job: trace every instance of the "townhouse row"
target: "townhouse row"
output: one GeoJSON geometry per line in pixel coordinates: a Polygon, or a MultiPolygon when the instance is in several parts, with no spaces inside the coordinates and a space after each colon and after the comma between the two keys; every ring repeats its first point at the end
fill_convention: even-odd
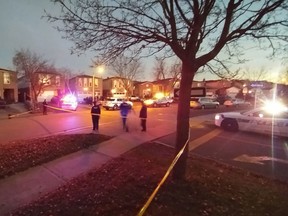
{"type": "MultiPolygon", "coordinates": [[[[20,102],[24,102],[32,97],[33,94],[37,94],[37,101],[41,103],[45,98],[48,102],[54,96],[59,96],[71,93],[77,96],[79,102],[94,95],[95,98],[116,97],[127,97],[135,95],[141,98],[148,98],[153,97],[156,93],[160,92],[167,96],[174,97],[175,89],[179,89],[180,85],[179,81],[171,78],[155,81],[133,81],[121,78],[122,77],[108,77],[104,79],[98,77],[87,75],[79,75],[69,79],[65,79],[65,76],[59,73],[49,73],[45,72],[39,73],[35,73],[33,79],[25,77],[18,78],[15,71],[0,68],[0,98],[5,100],[7,103],[20,102]]],[[[206,89],[206,96],[222,95],[234,98],[240,93],[247,94],[255,94],[255,92],[270,90],[275,86],[274,84],[266,81],[260,81],[250,82],[242,80],[228,80],[223,79],[219,80],[211,80],[193,81],[191,88],[202,87],[206,89]]],[[[287,92],[287,85],[279,89],[285,89],[279,93],[286,94],[287,92]]]]}

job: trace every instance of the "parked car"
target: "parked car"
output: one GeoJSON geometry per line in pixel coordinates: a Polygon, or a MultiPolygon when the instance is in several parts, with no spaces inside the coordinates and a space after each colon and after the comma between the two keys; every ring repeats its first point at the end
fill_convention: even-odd
{"type": "Polygon", "coordinates": [[[61,97],[59,96],[53,96],[50,101],[51,104],[54,105],[58,105],[56,106],[60,107],[61,99],[61,97]]]}
{"type": "Polygon", "coordinates": [[[144,100],[145,105],[149,107],[157,107],[164,106],[169,107],[173,101],[173,99],[168,97],[163,97],[161,98],[155,98],[144,100]]]}
{"type": "MultiPolygon", "coordinates": [[[[120,104],[126,99],[122,98],[116,98],[110,97],[112,98],[108,98],[103,101],[102,106],[107,110],[116,110],[120,108],[120,104]]],[[[133,107],[133,103],[130,101],[126,101],[127,103],[131,105],[131,107],[133,107]]]]}
{"type": "Polygon", "coordinates": [[[140,98],[137,96],[133,95],[129,97],[129,100],[132,101],[140,101],[140,98]]]}
{"type": "Polygon", "coordinates": [[[190,108],[200,109],[213,108],[218,108],[220,104],[219,103],[219,102],[212,99],[213,98],[204,97],[200,97],[198,98],[191,98],[190,103],[190,108]]]}
{"type": "Polygon", "coordinates": [[[232,99],[226,100],[223,104],[224,106],[228,107],[235,106],[237,107],[242,106],[251,106],[251,103],[242,99],[236,98],[237,99],[232,99]]]}
{"type": "Polygon", "coordinates": [[[227,112],[219,113],[215,115],[215,125],[229,131],[233,131],[235,132],[239,130],[242,131],[257,132],[255,133],[274,135],[288,137],[288,109],[280,111],[277,113],[274,111],[278,110],[274,108],[269,110],[262,108],[256,108],[248,111],[240,112],[227,112]]]}

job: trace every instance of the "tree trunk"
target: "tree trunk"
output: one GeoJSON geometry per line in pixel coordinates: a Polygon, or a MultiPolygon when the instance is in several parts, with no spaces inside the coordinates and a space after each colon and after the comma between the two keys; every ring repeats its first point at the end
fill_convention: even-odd
{"type": "MultiPolygon", "coordinates": [[[[177,117],[177,125],[176,146],[176,150],[175,155],[177,155],[179,151],[183,148],[188,138],[190,128],[189,123],[190,106],[191,88],[194,75],[196,70],[193,70],[191,63],[187,63],[183,62],[182,73],[182,77],[180,83],[180,88],[178,108],[177,117]]],[[[174,180],[183,180],[185,177],[187,159],[189,150],[187,145],[183,153],[176,164],[173,170],[173,176],[172,176],[174,180]]]]}

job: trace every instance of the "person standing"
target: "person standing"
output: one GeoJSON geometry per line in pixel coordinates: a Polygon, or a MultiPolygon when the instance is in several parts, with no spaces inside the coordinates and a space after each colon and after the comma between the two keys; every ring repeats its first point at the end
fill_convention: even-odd
{"type": "Polygon", "coordinates": [[[48,103],[47,103],[46,99],[44,99],[43,104],[43,115],[47,115],[47,107],[48,103]]]}
{"type": "Polygon", "coordinates": [[[146,131],[146,127],[147,113],[147,108],[146,104],[142,101],[142,106],[140,110],[139,117],[141,121],[142,132],[143,131],[145,132],[146,131]]]}
{"type": "Polygon", "coordinates": [[[128,115],[130,111],[132,108],[130,104],[128,104],[126,100],[123,100],[122,104],[121,102],[119,109],[120,107],[120,113],[122,120],[123,130],[126,130],[124,131],[129,132],[129,127],[128,129],[127,121],[128,115]]]}
{"type": "Polygon", "coordinates": [[[99,130],[99,121],[101,113],[101,108],[99,104],[95,101],[94,100],[93,105],[91,109],[91,113],[93,126],[93,132],[98,132],[99,130]]]}

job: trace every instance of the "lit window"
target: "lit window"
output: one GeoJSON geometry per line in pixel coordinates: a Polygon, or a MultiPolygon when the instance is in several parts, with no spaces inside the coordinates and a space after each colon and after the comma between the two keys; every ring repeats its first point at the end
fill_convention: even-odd
{"type": "Polygon", "coordinates": [[[10,84],[11,82],[11,80],[10,73],[4,73],[4,84],[10,84]]]}
{"type": "Polygon", "coordinates": [[[94,79],[95,85],[97,88],[98,86],[98,79],[94,79]]]}

